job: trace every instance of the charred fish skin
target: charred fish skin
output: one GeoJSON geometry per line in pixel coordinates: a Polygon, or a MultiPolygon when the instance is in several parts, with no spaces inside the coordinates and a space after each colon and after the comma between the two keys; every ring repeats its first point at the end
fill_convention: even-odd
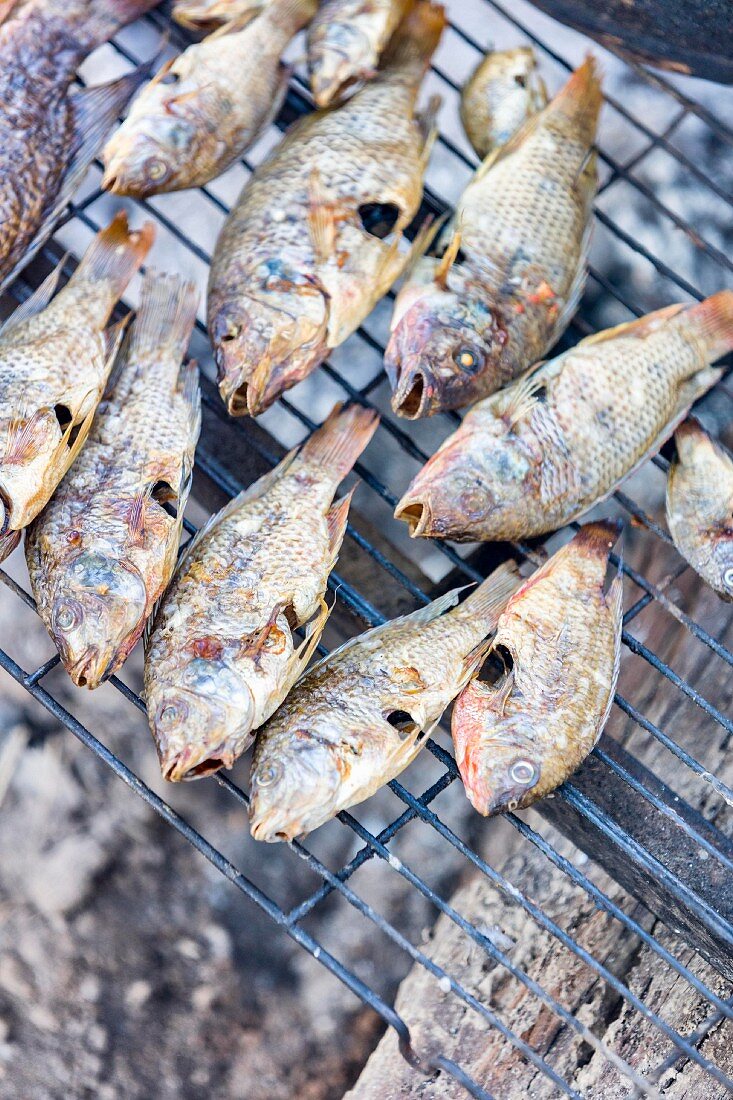
{"type": "Polygon", "coordinates": [[[545,106],[548,98],[544,83],[538,72],[537,57],[532,47],[527,46],[501,51],[491,51],[479,61],[461,92],[460,114],[464,130],[476,153],[482,159],[506,143],[527,120],[545,106]]]}
{"type": "Polygon", "coordinates": [[[576,518],[609,495],[671,435],[692,406],[722,375],[710,365],[733,347],[733,292],[727,289],[693,306],[675,305],[588,338],[560,356],[542,365],[507,389],[477,404],[417,475],[397,506],[395,515],[409,524],[411,534],[458,540],[509,540],[545,534],[576,518]]]}
{"type": "Polygon", "coordinates": [[[733,458],[721,444],[713,440],[694,417],[689,417],[675,432],[676,456],[669,469],[666,496],[667,523],[676,548],[692,567],[720,597],[728,601],[733,600],[733,458]]]}
{"type": "Polygon", "coordinates": [[[248,20],[256,17],[259,12],[265,9],[272,0],[176,0],[172,8],[172,16],[178,24],[189,30],[208,34],[227,24],[234,22],[243,27],[248,20]]]}
{"type": "Polygon", "coordinates": [[[596,744],[609,715],[619,671],[623,614],[621,574],[616,575],[607,592],[603,592],[609,555],[621,529],[616,521],[602,521],[586,525],[511,597],[499,620],[493,647],[509,666],[494,686],[474,679],[457,699],[452,715],[452,730],[457,764],[469,799],[478,812],[486,816],[527,807],[553,791],[577,769],[596,744]]]}
{"type": "Polygon", "coordinates": [[[164,66],[136,98],[126,119],[107,144],[103,154],[105,170],[102,186],[112,192],[138,198],[205,185],[232,165],[246,151],[277,114],[285,97],[290,69],[279,60],[292,37],[308,22],[316,8],[316,0],[272,0],[255,20],[242,28],[238,22],[229,23],[223,30],[192,46],[164,66]],[[235,81],[232,73],[242,74],[235,81]]]}
{"type": "Polygon", "coordinates": [[[67,285],[52,299],[60,268],[10,317],[0,333],[0,499],[3,511],[1,534],[26,527],[43,508],[82,447],[107,380],[121,334],[120,326],[104,331],[112,310],[151,247],[155,228],[148,222],[140,230],[130,231],[123,212],[96,236],[67,285]]]}
{"type": "Polygon", "coordinates": [[[323,596],[346,529],[351,493],[334,504],[335,491],[375,432],[379,417],[362,407],[336,408],[323,426],[276,468],[227,505],[196,537],[186,553],[157,614],[146,652],[144,689],[149,718],[164,777],[172,781],[197,778],[231,765],[253,740],[254,732],[278,706],[309,661],[329,615],[323,596]],[[307,626],[303,642],[292,632],[307,626]]]}
{"type": "Polygon", "coordinates": [[[453,591],[408,616],[388,622],[346,643],[305,674],[270,721],[259,731],[252,762],[250,818],[252,836],[263,841],[289,840],[312,831],[344,809],[361,802],[402,772],[418,753],[443,712],[481,664],[501,611],[519,583],[514,563],[504,563],[458,607],[443,614],[457,602],[459,590],[453,591]]]}
{"type": "Polygon", "coordinates": [[[90,51],[154,5],[157,0],[33,0],[22,7],[17,15],[0,26],[0,125],[0,290],[4,287],[31,258],[46,239],[126,103],[149,73],[147,66],[119,80],[77,92],[70,89],[77,68],[90,51]]]}
{"type": "Polygon", "coordinates": [[[552,101],[480,165],[458,201],[455,214],[439,236],[438,257],[423,257],[397,293],[384,365],[393,390],[392,407],[397,414],[413,419],[469,405],[512,381],[545,355],[565,329],[575,311],[585,284],[593,202],[597,187],[596,157],[593,149],[602,97],[595,61],[589,56],[552,101]]]}
{"type": "Polygon", "coordinates": [[[217,363],[220,392],[231,415],[258,415],[273,403],[280,394],[304,378],[353,332],[409,262],[397,249],[404,229],[418,210],[432,138],[414,111],[421,80],[445,23],[443,9],[425,0],[419,0],[393,37],[378,76],[338,109],[313,113],[295,124],[272,154],[251,177],[225,223],[215,249],[209,279],[208,324],[217,363]]]}
{"type": "Polygon", "coordinates": [[[351,85],[372,78],[376,73],[380,56],[389,39],[411,6],[413,0],[323,0],[309,29],[307,41],[308,70],[312,94],[317,106],[322,109],[339,100],[351,85]]]}
{"type": "Polygon", "coordinates": [[[200,425],[200,402],[197,364],[181,365],[196,318],[198,292],[195,285],[151,270],[143,283],[141,303],[110,394],[99,405],[86,445],[47,506],[27,531],[26,548],[28,570],[39,613],[75,685],[92,689],[118,671],[142,635],[148,617],[167,586],[174,569],[200,425]]]}

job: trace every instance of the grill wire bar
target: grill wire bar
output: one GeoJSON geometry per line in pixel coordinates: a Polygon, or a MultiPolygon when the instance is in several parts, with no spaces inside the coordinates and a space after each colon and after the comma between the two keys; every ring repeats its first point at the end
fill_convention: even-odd
{"type": "MultiPolygon", "coordinates": [[[[327,898],[335,893],[500,1033],[565,1096],[581,1095],[497,1015],[406,938],[346,883],[366,861],[377,859],[404,879],[583,1040],[603,1055],[638,1094],[658,1096],[657,1084],[665,1072],[683,1058],[693,1061],[722,1086],[733,1090],[732,1080],[697,1048],[721,1018],[733,1019],[732,999],[720,996],[544,837],[515,814],[505,815],[514,829],[615,921],[634,935],[711,1004],[712,1012],[694,1034],[684,1038],[514,885],[475,852],[437,815],[431,803],[458,778],[454,759],[434,740],[426,746],[443,768],[442,776],[417,797],[396,780],[389,785],[406,809],[376,836],[346,812],[338,817],[363,845],[338,872],[331,871],[300,841],[289,846],[318,875],[323,884],[287,913],[141,780],[44,687],[41,681],[60,663],[56,655],[29,673],[0,649],[0,665],[50,713],[214,865],[216,869],[395,1030],[402,1053],[415,1068],[430,1074],[440,1071],[454,1078],[470,1095],[491,1100],[490,1094],[455,1062],[441,1055],[419,1056],[413,1048],[407,1023],[385,1000],[302,928],[302,921],[327,898]],[[406,825],[417,821],[431,829],[536,923],[592,969],[670,1042],[672,1050],[646,1080],[415,873],[393,856],[388,846],[406,825]]],[[[617,100],[607,96],[607,103],[647,139],[647,144],[624,164],[601,149],[598,154],[611,171],[600,192],[620,179],[638,190],[664,220],[685,233],[696,248],[723,271],[733,271],[733,262],[699,235],[632,173],[652,151],[661,149],[727,204],[733,197],[706,174],[670,140],[690,114],[705,124],[718,139],[733,145],[733,130],[663,77],[633,65],[638,78],[672,98],[681,108],[658,135],[617,100]]],[[[729,873],[733,861],[721,839],[705,833],[606,750],[604,740],[592,755],[729,873]]],[[[651,603],[656,603],[700,643],[730,666],[733,654],[673,602],[665,591],[688,567],[683,563],[661,585],[655,585],[621,560],[616,563],[643,594],[625,615],[625,628],[651,603]]],[[[616,695],[616,706],[732,806],[733,791],[624,697],[616,695]]],[[[730,735],[733,723],[626,628],[623,637],[626,648],[644,661],[730,735]]],[[[623,244],[683,292],[700,301],[704,293],[599,209],[598,221],[623,244]]],[[[429,602],[431,596],[349,523],[346,536],[418,602],[429,602]]],[[[367,597],[337,573],[328,582],[338,601],[372,627],[385,619],[367,597]]],[[[195,463],[211,482],[230,498],[243,487],[210,452],[203,437],[195,463]]],[[[559,797],[588,821],[600,819],[603,830],[619,829],[574,783],[567,783],[559,797]]],[[[620,840],[636,863],[648,862],[661,877],[667,876],[670,892],[684,902],[687,887],[626,834],[620,840]]],[[[573,67],[499,3],[487,0],[487,6],[565,70],[573,67]]],[[[211,257],[153,203],[138,204],[206,266],[211,257]]],[[[328,362],[319,369],[349,397],[366,405],[384,375],[380,373],[357,389],[328,362]]],[[[296,76],[278,124],[284,126],[312,106],[305,86],[296,76]]],[[[483,580],[483,571],[446,544],[434,543],[435,549],[449,560],[455,575],[470,581],[483,580]]],[[[617,492],[615,501],[655,538],[669,543],[669,536],[625,493],[617,492]]],[[[410,457],[421,462],[428,456],[405,431],[386,416],[381,425],[410,457]]],[[[601,273],[591,267],[590,277],[634,317],[644,311],[601,273]]],[[[94,231],[101,227],[91,213],[102,192],[95,188],[68,213],[94,231]]],[[[398,497],[361,462],[355,470],[369,490],[393,507],[398,497]]],[[[162,14],[153,11],[143,20],[182,47],[190,40],[162,14]]],[[[203,407],[222,421],[232,426],[212,382],[202,380],[203,407]]],[[[251,434],[245,420],[235,424],[266,464],[274,465],[280,457],[251,434]]],[[[285,397],[279,404],[310,432],[319,425],[285,397]]],[[[213,780],[244,807],[248,796],[228,778],[218,774],[213,780]]],[[[422,213],[442,214],[447,206],[427,187],[422,213]]],[[[142,700],[116,676],[110,682],[132,704],[144,712],[142,700]]],[[[443,134],[440,143],[471,171],[475,163],[443,134]]],[[[34,600],[2,569],[0,578],[31,608],[34,600]]],[[[362,325],[357,337],[380,356],[384,347],[362,325]]],[[[594,330],[580,315],[568,329],[581,337],[594,330]]],[[[452,29],[471,49],[484,50],[462,27],[452,24],[452,29]]],[[[228,207],[207,187],[200,190],[218,211],[226,214],[228,207]]],[[[711,926],[723,918],[695,902],[701,919],[711,926]]],[[[131,66],[142,60],[118,42],[112,45],[131,66]]],[[[10,291],[20,301],[31,287],[21,276],[10,291]]],[[[517,543],[515,551],[533,562],[540,560],[536,549],[517,543]]],[[[56,263],[60,252],[52,243],[43,249],[44,258],[56,263]]],[[[436,65],[434,72],[453,90],[458,85],[436,65]]],[[[664,472],[668,463],[660,456],[653,461],[664,472]]],[[[459,420],[454,413],[443,418],[450,426],[459,420]]],[[[196,528],[187,520],[186,531],[192,535],[196,528]]],[[[718,390],[733,399],[725,385],[718,390]]]]}

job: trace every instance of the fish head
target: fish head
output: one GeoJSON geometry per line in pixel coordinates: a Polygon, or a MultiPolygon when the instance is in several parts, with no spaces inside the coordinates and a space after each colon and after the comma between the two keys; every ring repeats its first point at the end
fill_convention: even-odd
{"type": "Polygon", "coordinates": [[[326,729],[314,729],[315,723],[311,718],[307,728],[294,722],[287,728],[275,728],[276,715],[255,751],[251,779],[250,823],[252,836],[258,840],[270,842],[289,840],[309,832],[331,817],[342,780],[336,749],[339,739],[332,729],[330,738],[326,729]]]}
{"type": "Polygon", "coordinates": [[[146,587],[140,574],[131,566],[101,553],[88,550],[83,551],[57,570],[52,578],[53,592],[50,602],[50,624],[52,636],[72,680],[77,686],[94,688],[119,668],[138,639],[144,626],[148,602],[146,587]]]}
{"type": "Polygon", "coordinates": [[[506,423],[478,406],[475,412],[469,414],[458,429],[423,466],[397,505],[395,517],[407,522],[412,537],[437,537],[464,541],[468,538],[499,539],[515,537],[514,528],[526,517],[527,503],[536,475],[534,458],[508,430],[506,423]]]}
{"type": "Polygon", "coordinates": [[[393,388],[392,407],[397,414],[410,419],[416,419],[442,411],[461,408],[492,392],[502,381],[501,364],[506,334],[485,301],[433,282],[427,285],[407,286],[398,298],[392,324],[392,330],[385,354],[385,366],[393,388]]]}
{"type": "Polygon", "coordinates": [[[328,353],[326,341],[328,310],[326,297],[319,284],[278,258],[260,263],[249,280],[243,280],[241,292],[231,296],[210,293],[209,328],[218,370],[218,382],[221,395],[231,415],[258,415],[271,405],[279,395],[305,377],[328,353]]]}
{"type": "Polygon", "coordinates": [[[317,106],[322,109],[337,100],[350,85],[359,80],[366,79],[373,75],[376,62],[374,49],[367,36],[354,21],[328,20],[315,28],[309,38],[308,49],[309,73],[312,94],[317,106]]]}
{"type": "Polygon", "coordinates": [[[476,810],[486,817],[532,803],[539,795],[538,789],[542,776],[542,762],[533,744],[538,740],[528,715],[521,713],[505,714],[497,700],[497,693],[479,681],[472,681],[453,704],[452,733],[458,766],[468,798],[476,810]]]}
{"type": "Polygon", "coordinates": [[[198,159],[204,107],[204,98],[197,87],[183,78],[169,84],[176,74],[167,67],[147,86],[135,102],[129,116],[109,140],[103,152],[104,170],[102,185],[108,191],[141,199],[189,185],[188,179],[179,179],[181,166],[198,159]]]}
{"type": "Polygon", "coordinates": [[[157,748],[163,777],[172,782],[196,779],[233,765],[234,761],[251,743],[255,709],[251,692],[244,680],[223,656],[201,657],[196,656],[177,665],[175,676],[145,685],[150,725],[157,748]]]}

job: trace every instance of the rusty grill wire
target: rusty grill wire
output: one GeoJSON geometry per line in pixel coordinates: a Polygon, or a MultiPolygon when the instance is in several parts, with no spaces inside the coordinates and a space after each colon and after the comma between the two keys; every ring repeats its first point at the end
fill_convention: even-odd
{"type": "MultiPolygon", "coordinates": [[[[346,811],[338,819],[361,843],[352,859],[334,872],[303,843],[293,842],[290,850],[310,867],[322,885],[287,912],[141,780],[42,685],[45,676],[60,663],[56,655],[31,672],[21,668],[5,650],[0,650],[0,665],[239,890],[396,1031],[403,1056],[420,1072],[449,1074],[473,1096],[487,1098],[490,1094],[457,1063],[440,1054],[420,1057],[412,1045],[408,1024],[378,991],[368,985],[305,929],[302,922],[329,897],[336,894],[381,936],[388,938],[501,1035],[564,1096],[581,1095],[531,1045],[390,923],[353,889],[349,880],[368,860],[380,861],[384,874],[398,874],[583,1041],[601,1053],[638,1095],[657,1095],[656,1083],[680,1058],[697,1063],[716,1082],[733,1090],[732,1080],[698,1049],[704,1038],[720,1020],[733,1017],[733,1000],[719,995],[539,832],[515,814],[505,815],[512,827],[593,901],[709,1002],[710,1013],[694,1033],[684,1037],[509,880],[475,852],[432,809],[433,801],[457,779],[453,757],[434,739],[427,746],[440,768],[439,778],[417,795],[397,780],[389,785],[405,809],[376,835],[346,811]],[[507,955],[494,940],[463,917],[419,875],[391,852],[389,843],[412,821],[429,829],[540,927],[593,970],[620,997],[663,1034],[669,1045],[668,1057],[645,1079],[507,955]]],[[[682,230],[716,271],[719,284],[731,281],[732,261],[693,230],[632,171],[660,149],[724,204],[733,205],[733,195],[673,143],[676,132],[691,117],[718,141],[733,148],[733,130],[663,76],[632,66],[637,80],[667,97],[675,110],[668,124],[657,133],[612,96],[606,103],[645,143],[625,163],[599,148],[600,157],[608,171],[599,194],[620,181],[638,190],[670,232],[682,230]]],[[[630,631],[636,617],[653,601],[726,665],[733,666],[733,654],[679,607],[666,592],[688,567],[683,562],[658,586],[621,560],[618,565],[642,594],[625,614],[623,641],[627,649],[689,699],[730,737],[733,722],[630,631]]],[[[558,794],[578,815],[614,837],[630,860],[664,883],[673,896],[685,901],[686,886],[631,837],[624,834],[571,780],[558,794]]],[[[733,867],[729,856],[605,749],[603,739],[594,754],[620,779],[690,838],[728,874],[733,867]]],[[[614,703],[649,737],[657,740],[728,805],[733,805],[733,791],[620,693],[614,703]]],[[[494,19],[513,30],[516,41],[528,41],[564,72],[574,67],[502,4],[486,0],[486,34],[480,44],[462,27],[452,23],[451,38],[475,53],[483,50],[494,19]]],[[[617,241],[685,295],[700,300],[705,293],[599,208],[597,220],[617,241]]],[[[417,602],[427,603],[431,595],[362,535],[352,517],[346,535],[417,602]]],[[[105,223],[108,199],[99,191],[99,163],[86,192],[70,209],[67,219],[93,233],[105,223]]],[[[345,581],[336,569],[329,583],[338,601],[370,626],[385,621],[369,596],[345,581]]],[[[209,266],[209,251],[189,238],[163,199],[139,204],[203,266],[209,266]]],[[[365,385],[354,386],[332,362],[315,372],[348,398],[370,405],[385,377],[379,368],[365,385]]],[[[621,317],[646,312],[638,302],[591,265],[591,280],[621,311],[621,317]]],[[[207,449],[199,448],[196,466],[229,497],[242,488],[207,449]]],[[[379,432],[387,434],[418,464],[428,456],[409,429],[385,415],[379,432]]],[[[140,20],[153,44],[166,31],[177,46],[187,45],[188,38],[159,10],[140,20]]],[[[432,550],[469,583],[482,579],[483,573],[448,544],[435,543],[432,550]]],[[[653,538],[669,543],[669,535],[622,490],[614,499],[653,538]]],[[[281,128],[311,106],[304,81],[296,75],[279,121],[281,128]]],[[[363,462],[355,468],[368,491],[392,508],[398,495],[363,462]]],[[[127,29],[105,51],[127,70],[142,59],[127,29]]],[[[730,929],[714,910],[694,898],[695,914],[701,925],[730,937],[730,929]]],[[[453,140],[441,134],[439,150],[462,164],[462,184],[475,163],[453,140]]],[[[318,426],[292,395],[281,399],[279,406],[308,432],[318,426]]],[[[202,379],[203,405],[216,417],[231,424],[210,378],[202,379]]],[[[211,778],[243,808],[243,828],[248,794],[222,774],[211,778]]],[[[351,338],[381,357],[383,346],[366,324],[351,338]]],[[[279,458],[250,435],[250,422],[243,418],[236,426],[270,465],[279,458]]],[[[212,210],[223,216],[229,208],[215,185],[201,189],[212,210]]],[[[448,204],[428,186],[421,213],[441,214],[448,204]]],[[[145,712],[141,698],[116,676],[110,681],[131,705],[145,712]]],[[[582,308],[568,331],[575,339],[594,331],[582,308]]],[[[34,608],[32,597],[3,569],[0,576],[25,604],[34,608]]],[[[436,63],[433,80],[456,91],[459,85],[436,63]]],[[[22,275],[10,290],[17,301],[26,297],[31,287],[22,275]]],[[[516,544],[517,554],[539,561],[537,548],[516,544]]],[[[52,241],[42,253],[55,262],[61,250],[52,241]]],[[[450,431],[458,418],[448,413],[440,419],[450,431]]],[[[658,455],[651,461],[664,472],[669,463],[658,455]]],[[[730,399],[724,380],[718,387],[730,399]]],[[[185,519],[189,535],[196,528],[185,519]]]]}

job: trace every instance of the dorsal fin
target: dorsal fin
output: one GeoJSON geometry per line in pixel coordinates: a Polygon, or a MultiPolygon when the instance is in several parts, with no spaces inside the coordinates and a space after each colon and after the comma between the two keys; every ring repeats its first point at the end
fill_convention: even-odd
{"type": "Polygon", "coordinates": [[[358,485],[356,485],[338,501],[333,503],[326,514],[329,542],[329,551],[332,570],[336,562],[346,529],[351,502],[358,485]]]}
{"type": "Polygon", "coordinates": [[[7,338],[18,326],[46,308],[50,302],[56,290],[61,273],[68,259],[68,253],[66,253],[56,266],[30,296],[25,301],[21,303],[0,328],[0,341],[5,342],[7,338]]]}
{"type": "Polygon", "coordinates": [[[455,262],[460,250],[462,234],[460,219],[458,219],[455,226],[451,239],[443,255],[440,259],[434,273],[434,282],[443,289],[447,289],[447,279],[450,269],[455,262]]]}

